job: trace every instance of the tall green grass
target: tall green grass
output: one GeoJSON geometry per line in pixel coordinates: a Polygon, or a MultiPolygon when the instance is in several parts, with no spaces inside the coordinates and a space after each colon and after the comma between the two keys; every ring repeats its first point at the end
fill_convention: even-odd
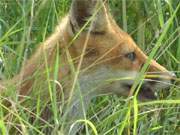
{"type": "MultiPolygon", "coordinates": [[[[86,133],[93,134],[114,135],[118,134],[128,135],[132,134],[149,135],[178,135],[180,132],[180,88],[178,80],[176,85],[172,85],[170,92],[166,98],[161,92],[158,100],[142,103],[135,98],[126,98],[114,96],[101,96],[93,99],[89,108],[85,115],[85,120],[77,120],[73,125],[77,123],[86,124],[86,133]]],[[[175,72],[178,78],[180,75],[180,29],[179,25],[180,21],[180,5],[178,0],[148,0],[144,1],[134,0],[110,0],[110,5],[111,11],[119,25],[126,31],[131,34],[137,43],[149,56],[149,60],[153,58],[157,59],[159,63],[163,65],[168,69],[175,72]]],[[[71,2],[67,0],[22,0],[18,1],[10,0],[0,0],[0,55],[5,63],[5,70],[3,73],[6,78],[10,78],[19,72],[24,63],[36,49],[40,43],[44,41],[53,31],[58,23],[68,12],[71,2]]],[[[53,134],[60,134],[61,128],[65,122],[63,118],[60,115],[61,109],[60,111],[56,97],[55,81],[53,83],[49,76],[50,70],[47,65],[45,73],[47,77],[50,97],[50,105],[48,101],[44,102],[41,97],[36,95],[39,92],[34,92],[37,98],[35,102],[28,100],[32,97],[27,97],[28,102],[26,106],[22,106],[17,100],[17,95],[13,92],[7,93],[8,97],[1,96],[1,100],[8,98],[13,104],[12,108],[8,108],[2,104],[0,104],[0,134],[34,134],[43,134],[48,133],[47,128],[53,129],[53,134]],[[49,119],[47,120],[40,119],[40,114],[47,104],[54,115],[49,119]],[[31,120],[32,116],[34,117],[34,121],[31,120]]],[[[56,59],[52,67],[54,70],[53,79],[57,81],[57,70],[61,64],[59,62],[61,58],[57,54],[56,59]]],[[[132,92],[138,86],[140,86],[143,75],[148,65],[149,61],[145,65],[140,76],[135,83],[132,92]]],[[[40,84],[36,84],[33,91],[37,91],[41,87],[40,84]]],[[[14,91],[13,87],[9,87],[9,91],[14,91]]],[[[39,83],[37,79],[35,83],[39,83]]],[[[83,130],[81,134],[85,134],[83,130]]],[[[58,48],[56,53],[58,54],[58,48]]]]}

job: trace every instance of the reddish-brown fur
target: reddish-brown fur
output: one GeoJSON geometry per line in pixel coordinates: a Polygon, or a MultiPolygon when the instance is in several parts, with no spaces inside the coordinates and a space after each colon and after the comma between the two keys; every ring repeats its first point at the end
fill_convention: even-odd
{"type": "MultiPolygon", "coordinates": [[[[61,83],[64,78],[67,78],[66,84],[64,86],[64,91],[66,98],[68,98],[73,84],[74,76],[72,72],[71,65],[67,56],[68,51],[73,61],[72,62],[76,69],[82,54],[84,46],[87,45],[80,70],[82,72],[81,76],[87,76],[89,77],[97,72],[102,68],[106,68],[105,72],[109,70],[109,71],[114,73],[125,72],[131,72],[133,71],[138,73],[142,66],[142,65],[146,63],[147,57],[136,44],[130,36],[126,33],[122,31],[111,16],[107,8],[101,3],[103,6],[99,14],[104,17],[94,21],[94,29],[84,30],[72,44],[68,46],[72,39],[75,34],[74,31],[78,33],[78,27],[85,23],[81,21],[79,24],[76,17],[74,17],[71,13],[78,14],[79,11],[83,12],[86,8],[72,5],[70,14],[64,18],[58,26],[56,30],[45,42],[41,44],[39,48],[33,56],[24,65],[20,73],[11,80],[2,83],[6,85],[10,83],[16,84],[19,95],[28,95],[31,91],[34,84],[35,78],[39,78],[36,81],[43,82],[44,87],[43,91],[48,94],[47,78],[46,69],[46,61],[49,68],[50,68],[49,73],[51,78],[53,79],[53,68],[55,61],[57,49],[57,46],[61,52],[60,56],[61,58],[59,62],[60,64],[58,81],[61,83]],[[125,56],[130,52],[134,52],[136,56],[134,62],[125,56]],[[97,23],[99,29],[95,29],[97,23]],[[83,8],[77,11],[76,8],[83,8]],[[38,72],[38,76],[34,74],[38,72]],[[98,23],[102,23],[101,26],[98,23]]],[[[173,77],[171,73],[162,66],[157,63],[156,61],[152,60],[148,70],[148,72],[156,72],[161,75],[167,76],[171,79],[173,77]]],[[[106,87],[109,92],[117,94],[117,90],[114,91],[114,86],[112,82],[111,84],[106,87]]],[[[119,95],[128,95],[129,91],[125,87],[119,95]]],[[[86,14],[79,14],[78,17],[87,18],[86,14]]],[[[86,1],[83,2],[89,3],[89,5],[92,5],[92,0],[86,1]]],[[[83,1],[78,0],[73,0],[74,3],[83,1]]],[[[124,88],[119,88],[120,91],[124,88]]],[[[163,81],[162,77],[160,81],[163,81]]],[[[127,77],[125,76],[119,76],[122,77],[127,77]]]]}
{"type": "MultiPolygon", "coordinates": [[[[94,72],[98,67],[103,66],[107,66],[111,68],[115,71],[117,70],[128,71],[134,71],[138,72],[141,69],[142,65],[146,63],[147,57],[135,43],[131,37],[127,33],[123,32],[115,22],[109,13],[107,8],[103,7],[103,12],[100,14],[104,14],[106,20],[102,30],[90,35],[88,38],[86,53],[84,54],[83,63],[80,70],[84,71],[89,70],[88,72],[94,72]],[[131,52],[135,52],[137,58],[133,62],[124,56],[131,52]]],[[[76,59],[74,63],[76,66],[80,57],[87,38],[88,32],[83,31],[70,47],[67,47],[71,41],[73,37],[70,19],[71,15],[69,15],[61,22],[54,33],[45,42],[41,44],[39,48],[36,52],[31,58],[31,59],[26,62],[20,73],[16,76],[10,81],[3,82],[3,84],[11,83],[15,83],[20,92],[18,93],[21,95],[27,95],[31,90],[34,81],[34,77],[27,79],[29,77],[33,76],[34,73],[38,71],[43,72],[45,71],[45,60],[50,68],[54,64],[57,46],[61,49],[67,49],[72,59],[76,59]],[[45,56],[46,54],[46,60],[45,56]]],[[[65,51],[62,51],[61,59],[60,63],[62,63],[59,72],[59,82],[66,76],[70,74],[69,64],[66,55],[65,51]]],[[[161,72],[161,73],[171,77],[171,74],[163,67],[156,62],[157,61],[152,60],[148,71],[153,72],[161,72]]],[[[41,73],[43,74],[38,77],[45,80],[45,73],[41,73]]],[[[51,69],[50,73],[53,73],[53,69],[51,69]]],[[[85,15],[81,18],[86,17],[85,15]]],[[[80,14],[78,17],[82,16],[80,14]]],[[[73,80],[74,79],[70,77],[73,80]]]]}

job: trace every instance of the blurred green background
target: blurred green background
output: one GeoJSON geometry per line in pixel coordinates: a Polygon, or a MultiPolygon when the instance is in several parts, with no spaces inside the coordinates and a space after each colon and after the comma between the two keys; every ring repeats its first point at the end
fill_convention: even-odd
{"type": "MultiPolygon", "coordinates": [[[[67,0],[0,0],[0,55],[5,64],[5,70],[3,73],[6,78],[10,78],[20,71],[23,61],[30,57],[30,56],[34,51],[54,30],[59,21],[68,13],[71,1],[67,0]]],[[[149,54],[166,26],[168,20],[173,14],[180,2],[179,0],[110,0],[110,10],[121,28],[129,33],[140,47],[148,54],[149,54]]],[[[171,104],[165,103],[159,105],[141,106],[142,109],[139,113],[138,134],[141,135],[180,135],[180,106],[176,104],[171,104]]],[[[127,106],[125,106],[126,100],[113,96],[105,96],[93,99],[91,106],[88,112],[88,117],[94,124],[97,129],[99,134],[109,134],[107,135],[117,134],[126,112],[127,106]]],[[[179,9],[164,39],[161,43],[161,46],[154,58],[161,64],[171,71],[175,72],[178,77],[180,76],[180,9],[179,9]]],[[[179,86],[175,87],[172,87],[170,94],[166,99],[175,99],[178,103],[180,98],[179,86]]],[[[3,128],[9,129],[11,124],[15,126],[17,121],[18,120],[14,120],[9,122],[6,122],[0,121],[0,128],[3,134],[3,128]]],[[[29,115],[26,111],[22,113],[20,109],[17,114],[23,119],[28,122],[30,122],[29,115]]],[[[23,121],[28,134],[39,134],[33,128],[28,128],[27,123],[23,121]]],[[[43,129],[37,121],[31,125],[43,132],[43,129]]],[[[131,126],[126,129],[123,134],[127,135],[132,133],[132,128],[131,126]]],[[[4,111],[1,107],[1,113],[4,111]]],[[[1,114],[1,118],[5,117],[1,114]]]]}

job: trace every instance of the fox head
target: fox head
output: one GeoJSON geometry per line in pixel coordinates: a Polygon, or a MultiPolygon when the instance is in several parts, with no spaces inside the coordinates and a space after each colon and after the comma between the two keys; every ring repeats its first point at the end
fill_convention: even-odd
{"type": "MultiPolygon", "coordinates": [[[[85,85],[85,87],[94,86],[98,86],[98,92],[103,93],[108,92],[127,96],[129,93],[132,86],[142,67],[146,62],[148,57],[142,51],[136,44],[131,37],[118,26],[112,17],[109,11],[107,2],[100,0],[73,0],[70,12],[69,19],[69,33],[72,37],[80,33],[69,49],[72,57],[77,59],[76,64],[78,64],[82,55],[83,57],[81,67],[80,79],[82,84],[85,84],[89,83],[89,85],[85,85]],[[132,78],[130,79],[122,79],[124,78],[132,78]]],[[[154,98],[154,90],[158,88],[163,88],[168,87],[174,77],[174,74],[170,72],[164,67],[160,65],[154,60],[152,60],[146,73],[147,75],[157,76],[151,78],[149,77],[145,79],[139,94],[140,98],[150,99],[154,98]]]]}

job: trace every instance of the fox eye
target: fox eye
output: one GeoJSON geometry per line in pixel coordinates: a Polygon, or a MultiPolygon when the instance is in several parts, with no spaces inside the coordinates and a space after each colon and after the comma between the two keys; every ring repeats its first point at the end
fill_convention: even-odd
{"type": "Polygon", "coordinates": [[[127,58],[131,60],[132,61],[134,61],[136,59],[136,55],[135,52],[132,52],[128,53],[124,56],[127,58]]]}

